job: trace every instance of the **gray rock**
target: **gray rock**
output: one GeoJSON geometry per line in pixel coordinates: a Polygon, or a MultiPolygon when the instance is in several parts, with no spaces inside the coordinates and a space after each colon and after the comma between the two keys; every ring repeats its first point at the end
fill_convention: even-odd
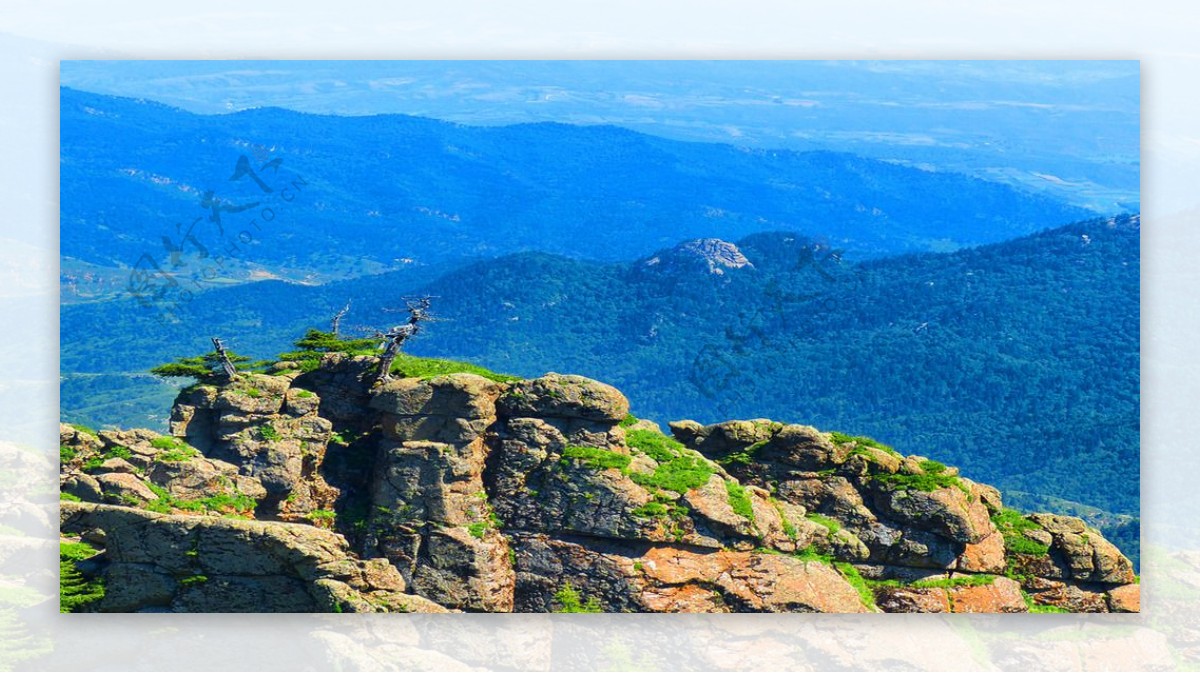
{"type": "Polygon", "coordinates": [[[615,423],[625,418],[629,411],[629,403],[623,394],[611,386],[580,376],[550,373],[540,378],[512,383],[508,390],[497,402],[497,408],[502,415],[512,417],[539,417],[574,418],[615,423]]]}
{"type": "Polygon", "coordinates": [[[135,475],[127,473],[107,473],[98,475],[96,479],[107,500],[112,502],[149,501],[157,500],[158,496],[135,475]]]}

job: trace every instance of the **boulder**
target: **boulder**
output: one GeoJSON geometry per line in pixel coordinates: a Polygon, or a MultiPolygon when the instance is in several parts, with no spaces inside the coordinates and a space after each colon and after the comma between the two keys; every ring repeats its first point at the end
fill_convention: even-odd
{"type": "Polygon", "coordinates": [[[1116,613],[1136,613],[1140,612],[1140,584],[1127,584],[1110,589],[1107,594],[1109,611],[1116,613]]]}
{"type": "Polygon", "coordinates": [[[159,498],[142,480],[132,474],[115,472],[97,475],[96,480],[105,496],[107,501],[117,503],[129,503],[139,501],[153,501],[159,498]]]}
{"type": "Polygon", "coordinates": [[[173,496],[187,500],[194,500],[219,495],[236,493],[234,478],[237,474],[237,467],[226,462],[200,458],[195,458],[190,460],[180,461],[154,462],[147,473],[148,479],[153,483],[164,488],[173,496]]]}
{"type": "Polygon", "coordinates": [[[1135,581],[1132,563],[1113,545],[1097,531],[1087,526],[1083,520],[1075,517],[1047,514],[1030,514],[1029,518],[1040,525],[1051,538],[1051,551],[1056,560],[1061,559],[1051,574],[1035,570],[1030,573],[1043,577],[1061,577],[1068,576],[1078,582],[1093,582],[1107,584],[1129,584],[1135,581]],[[1066,569],[1065,575],[1060,569],[1063,565],[1066,569]]]}
{"type": "Polygon", "coordinates": [[[938,488],[929,492],[920,490],[887,487],[877,492],[873,501],[876,508],[886,516],[906,526],[935,533],[958,542],[976,544],[996,531],[981,500],[971,498],[957,487],[938,488]]]}
{"type": "Polygon", "coordinates": [[[86,502],[101,503],[104,499],[104,493],[100,484],[95,477],[84,473],[78,473],[69,475],[63,475],[60,481],[60,490],[64,493],[68,493],[77,497],[86,502]]]}
{"type": "MultiPolygon", "coordinates": [[[[392,596],[401,585],[394,571],[387,571],[382,560],[361,561],[352,556],[345,540],[334,533],[306,525],[236,520],[218,517],[194,517],[156,514],[133,508],[63,502],[60,508],[60,528],[65,534],[82,535],[100,530],[105,541],[103,573],[107,590],[99,610],[128,612],[166,609],[179,612],[258,612],[337,611],[327,600],[329,583],[346,587],[344,595],[375,612],[374,594],[392,596]]],[[[415,607],[425,603],[412,596],[415,607]]]]}
{"type": "Polygon", "coordinates": [[[616,423],[624,419],[629,411],[629,403],[623,394],[614,387],[580,376],[550,373],[540,378],[513,383],[496,404],[501,415],[512,417],[565,418],[616,423]]]}

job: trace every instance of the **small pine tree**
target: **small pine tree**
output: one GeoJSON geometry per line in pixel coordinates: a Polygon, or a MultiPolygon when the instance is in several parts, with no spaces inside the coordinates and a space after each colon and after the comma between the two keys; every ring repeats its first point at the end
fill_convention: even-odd
{"type": "MultiPolygon", "coordinates": [[[[149,370],[152,374],[163,377],[188,377],[202,383],[210,383],[223,380],[225,376],[220,357],[215,350],[200,356],[179,358],[175,361],[157,366],[149,370]]],[[[254,371],[263,368],[267,363],[260,361],[251,363],[251,358],[237,354],[231,351],[226,351],[226,355],[238,371],[254,371]]]]}
{"type": "Polygon", "coordinates": [[[309,328],[303,338],[295,342],[295,347],[305,351],[320,353],[341,352],[352,353],[364,350],[373,350],[380,341],[375,338],[351,339],[342,339],[332,333],[309,328]]]}

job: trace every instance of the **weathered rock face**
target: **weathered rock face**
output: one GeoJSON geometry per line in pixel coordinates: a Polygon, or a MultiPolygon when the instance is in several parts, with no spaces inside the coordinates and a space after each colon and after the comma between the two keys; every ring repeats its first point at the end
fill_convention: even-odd
{"type": "Polygon", "coordinates": [[[105,611],[345,611],[912,612],[1137,611],[1140,602],[1131,565],[1117,549],[1076,518],[1007,512],[996,489],[960,477],[957,470],[919,456],[903,456],[877,442],[761,419],[702,425],[688,420],[671,423],[672,440],[651,423],[628,418],[629,403],[617,389],[582,377],[555,374],[504,384],[470,373],[376,381],[377,359],[329,354],[310,372],[282,362],[273,375],[249,374],[221,386],[199,385],[180,394],[172,413],[170,437],[143,430],[91,433],[62,426],[62,491],[83,503],[63,503],[63,534],[96,543],[103,552],[79,565],[80,573],[102,579],[109,589],[94,609],[105,611]]]}
{"type": "Polygon", "coordinates": [[[305,525],[232,520],[223,518],[163,515],[125,507],[65,502],[61,504],[60,527],[64,534],[103,536],[105,551],[92,562],[105,579],[106,591],[98,609],[108,611],[265,612],[355,611],[376,612],[399,611],[446,612],[445,608],[404,592],[404,581],[395,568],[381,561],[361,561],[351,556],[344,539],[334,533],[305,525]]]}
{"type": "Polygon", "coordinates": [[[339,493],[323,479],[321,467],[332,436],[333,422],[319,414],[323,400],[315,393],[294,384],[295,375],[274,376],[251,374],[218,389],[213,386],[198,386],[182,394],[172,414],[171,433],[193,444],[207,456],[233,466],[236,474],[253,480],[258,486],[246,484],[247,494],[259,501],[259,512],[290,521],[308,520],[313,512],[331,509],[339,493]]]}
{"type": "Polygon", "coordinates": [[[514,574],[509,557],[509,541],[499,531],[482,477],[490,448],[483,435],[494,424],[499,385],[472,374],[455,374],[424,381],[412,379],[389,381],[377,389],[368,406],[378,410],[386,439],[382,442],[371,497],[372,511],[371,528],[377,541],[374,550],[396,564],[417,592],[450,607],[479,611],[512,611],[514,574]]]}

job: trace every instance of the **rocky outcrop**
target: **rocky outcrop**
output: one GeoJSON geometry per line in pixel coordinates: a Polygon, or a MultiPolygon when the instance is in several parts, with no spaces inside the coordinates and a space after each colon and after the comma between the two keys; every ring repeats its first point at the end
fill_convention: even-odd
{"type": "Polygon", "coordinates": [[[647,271],[689,270],[698,269],[714,275],[724,275],[727,269],[740,269],[754,266],[735,244],[714,238],[687,241],[675,247],[661,252],[641,263],[640,268],[647,271]]]}
{"type": "Polygon", "coordinates": [[[628,415],[629,403],[616,388],[583,377],[557,374],[504,383],[467,373],[376,381],[373,358],[329,354],[315,367],[279,362],[269,374],[248,374],[224,385],[197,385],[181,393],[172,412],[170,436],[139,430],[91,433],[63,425],[61,481],[64,501],[62,534],[97,546],[99,554],[77,564],[81,574],[106,584],[105,598],[89,608],[104,611],[341,611],[914,612],[1137,611],[1138,586],[1129,561],[1097,532],[1069,516],[1023,515],[1004,509],[999,492],[931,459],[902,455],[872,440],[762,419],[703,425],[688,420],[670,423],[671,436],[628,415]]]}
{"type": "Polygon", "coordinates": [[[514,578],[508,538],[501,534],[482,478],[490,448],[483,435],[495,422],[499,385],[473,374],[456,374],[427,380],[405,379],[387,382],[377,389],[367,406],[378,411],[383,433],[371,499],[373,550],[396,564],[418,593],[438,597],[441,603],[459,609],[502,612],[512,611],[514,578]]]}

